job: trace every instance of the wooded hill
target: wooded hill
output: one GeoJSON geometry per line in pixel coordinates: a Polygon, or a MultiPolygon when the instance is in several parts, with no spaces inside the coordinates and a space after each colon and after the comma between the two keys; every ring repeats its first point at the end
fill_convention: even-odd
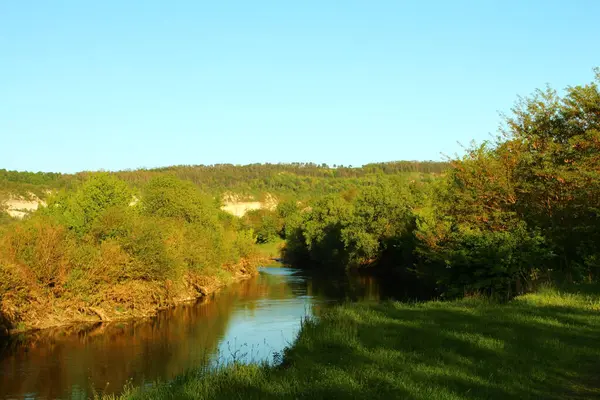
{"type": "MultiPolygon", "coordinates": [[[[354,185],[361,185],[359,178],[372,177],[383,175],[400,175],[417,177],[430,174],[442,174],[449,166],[449,162],[429,161],[396,161],[392,162],[366,164],[362,167],[317,165],[313,163],[293,163],[236,165],[232,164],[200,165],[182,165],[159,168],[117,171],[111,173],[135,187],[141,187],[155,176],[167,174],[192,182],[204,192],[215,194],[230,191],[240,195],[251,195],[258,197],[267,192],[277,195],[292,194],[296,196],[309,197],[315,194],[330,193],[350,188],[354,185]]],[[[90,177],[95,172],[85,171],[74,174],[65,174],[50,172],[23,172],[0,169],[0,192],[24,195],[30,192],[41,198],[46,196],[45,191],[74,188],[90,177]]]]}

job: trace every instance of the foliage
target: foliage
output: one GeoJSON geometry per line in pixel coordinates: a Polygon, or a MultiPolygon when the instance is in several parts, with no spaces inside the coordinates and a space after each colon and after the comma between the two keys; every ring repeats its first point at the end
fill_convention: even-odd
{"type": "Polygon", "coordinates": [[[157,174],[168,174],[193,183],[207,193],[222,194],[226,192],[233,192],[258,198],[266,192],[282,196],[292,196],[294,200],[305,199],[318,195],[338,193],[368,183],[373,177],[402,175],[411,176],[413,180],[432,174],[441,174],[449,167],[447,162],[421,161],[399,161],[395,162],[368,164],[357,169],[350,166],[331,166],[308,163],[270,164],[251,164],[242,166],[229,164],[206,165],[184,165],[148,170],[122,171],[118,173],[121,178],[137,186],[142,186],[157,174]]]}
{"type": "Polygon", "coordinates": [[[584,86],[567,87],[565,96],[561,98],[551,89],[536,92],[531,98],[520,101],[513,110],[513,116],[507,119],[506,129],[510,140],[508,144],[517,149],[521,156],[514,162],[514,174],[517,179],[519,197],[515,209],[530,225],[540,227],[547,237],[553,253],[557,255],[554,266],[571,279],[579,279],[583,276],[598,277],[599,266],[596,262],[600,240],[600,92],[598,86],[600,82],[600,70],[596,70],[596,81],[584,86]]]}
{"type": "Polygon", "coordinates": [[[197,188],[191,182],[183,181],[171,176],[160,176],[151,179],[144,189],[141,201],[141,210],[144,215],[149,215],[170,218],[177,218],[185,221],[189,223],[194,223],[212,227],[217,224],[215,208],[215,205],[210,198],[202,195],[197,188]]]}
{"type": "MultiPolygon", "coordinates": [[[[338,193],[365,184],[373,177],[403,175],[418,180],[430,175],[441,175],[449,166],[447,162],[424,161],[398,161],[394,162],[368,164],[362,167],[317,165],[313,163],[263,164],[236,165],[228,164],[204,165],[184,165],[161,168],[118,171],[112,174],[125,181],[132,187],[140,189],[155,177],[170,176],[191,182],[203,192],[217,197],[229,192],[233,192],[241,196],[259,198],[266,193],[272,193],[279,197],[292,197],[296,200],[331,193],[338,193]]],[[[44,200],[50,192],[75,189],[97,172],[83,172],[72,174],[9,171],[0,169],[0,194],[5,193],[27,197],[31,192],[44,200]]]]}
{"type": "Polygon", "coordinates": [[[25,221],[21,224],[17,224],[2,238],[0,254],[4,254],[3,263],[20,265],[26,265],[32,278],[36,283],[53,291],[59,292],[65,281],[68,271],[68,256],[75,244],[65,228],[49,217],[40,217],[25,221]]]}
{"type": "Polygon", "coordinates": [[[54,312],[47,315],[48,319],[59,318],[61,312],[69,315],[90,313],[105,317],[120,313],[110,306],[115,303],[137,316],[135,309],[154,311],[177,298],[202,294],[201,284],[209,279],[220,279],[231,271],[248,270],[248,260],[254,256],[255,250],[252,232],[221,217],[222,213],[211,199],[199,192],[195,185],[170,177],[157,177],[147,184],[138,205],[128,184],[112,174],[93,174],[75,190],[59,192],[50,198],[47,206],[22,221],[13,222],[0,232],[0,277],[10,276],[0,288],[0,298],[13,309],[19,310],[18,315],[12,312],[10,318],[0,309],[4,325],[14,326],[24,323],[29,326],[47,323],[38,320],[42,308],[51,307],[54,312]],[[126,287],[137,287],[136,292],[127,292],[126,287]]]}
{"type": "Polygon", "coordinates": [[[47,190],[54,190],[66,188],[71,186],[71,182],[76,180],[76,178],[65,174],[55,173],[15,171],[9,171],[5,169],[0,169],[0,194],[5,193],[28,197],[31,192],[41,198],[45,198],[47,190]]]}
{"type": "Polygon", "coordinates": [[[245,225],[254,231],[257,243],[267,243],[276,241],[279,237],[282,230],[282,222],[276,213],[267,209],[250,210],[244,215],[243,219],[245,225]]]}
{"type": "Polygon", "coordinates": [[[44,213],[57,219],[64,225],[75,232],[80,235],[87,233],[89,229],[94,223],[97,218],[106,210],[112,207],[124,207],[128,206],[132,198],[132,194],[126,183],[108,174],[96,174],[87,181],[74,193],[64,191],[50,198],[48,202],[48,206],[44,213]]]}
{"type": "Polygon", "coordinates": [[[309,256],[311,265],[328,265],[331,267],[345,267],[350,262],[349,255],[345,248],[343,234],[342,232],[348,223],[352,212],[352,205],[335,195],[331,195],[318,200],[311,206],[311,210],[306,213],[302,221],[300,237],[300,245],[305,246],[306,252],[309,256]]]}
{"type": "Polygon", "coordinates": [[[310,209],[295,215],[286,222],[286,256],[289,261],[322,268],[365,266],[400,268],[436,283],[440,291],[449,296],[477,292],[508,298],[531,289],[545,281],[596,281],[600,272],[600,101],[600,72],[597,71],[596,81],[587,85],[567,88],[562,98],[554,90],[537,91],[532,97],[519,100],[496,140],[470,146],[463,157],[450,161],[451,168],[442,176],[417,180],[398,179],[383,175],[376,179],[366,178],[362,185],[337,195],[324,196],[310,203],[310,209]]]}
{"type": "Polygon", "coordinates": [[[411,254],[413,245],[412,228],[414,221],[411,209],[414,205],[414,198],[410,188],[404,184],[399,185],[386,180],[380,180],[372,185],[362,188],[346,198],[337,196],[327,196],[312,203],[308,210],[299,214],[291,214],[292,218],[287,221],[288,229],[286,255],[287,259],[315,266],[342,267],[351,266],[364,266],[376,263],[391,263],[404,261],[411,254]]]}
{"type": "Polygon", "coordinates": [[[0,198],[0,226],[8,224],[13,221],[13,219],[6,211],[6,206],[0,198]]]}
{"type": "MultiPolygon", "coordinates": [[[[450,174],[448,191],[437,205],[438,212],[451,217],[449,236],[437,242],[449,263],[454,262],[451,254],[462,254],[462,266],[470,268],[479,264],[469,275],[469,283],[453,281],[454,285],[468,289],[479,276],[486,277],[474,285],[491,289],[497,288],[497,281],[490,278],[490,271],[502,271],[503,291],[510,295],[515,284],[519,292],[521,284],[543,276],[561,280],[594,280],[598,278],[598,260],[600,237],[600,115],[600,95],[598,81],[585,86],[569,87],[561,99],[554,90],[537,91],[531,98],[521,99],[513,109],[513,115],[507,117],[503,133],[494,144],[471,148],[463,160],[455,160],[450,174]],[[482,250],[488,256],[482,258],[482,250]]],[[[431,246],[429,254],[435,258],[439,248],[431,246]]]]}

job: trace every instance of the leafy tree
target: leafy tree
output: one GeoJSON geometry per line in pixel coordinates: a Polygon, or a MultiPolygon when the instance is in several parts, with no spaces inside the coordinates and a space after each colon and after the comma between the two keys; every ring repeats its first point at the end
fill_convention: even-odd
{"type": "Polygon", "coordinates": [[[271,242],[277,239],[282,229],[283,222],[278,217],[276,212],[265,209],[249,210],[244,217],[245,224],[255,232],[257,243],[266,243],[271,242]]]}
{"type": "Polygon", "coordinates": [[[590,276],[598,274],[597,264],[593,265],[598,253],[600,240],[600,94],[598,87],[600,80],[600,71],[596,69],[596,81],[586,85],[566,88],[566,96],[560,98],[554,90],[537,91],[532,97],[523,99],[513,108],[513,115],[506,119],[506,133],[512,148],[518,148],[520,156],[513,172],[518,179],[518,195],[517,210],[530,225],[540,227],[548,239],[557,258],[557,266],[570,280],[584,274],[590,276]]]}
{"type": "Polygon", "coordinates": [[[301,240],[297,247],[300,252],[304,251],[309,255],[310,261],[316,265],[324,265],[334,268],[344,268],[348,264],[349,256],[344,244],[342,232],[347,225],[352,214],[352,206],[348,203],[336,196],[327,196],[318,200],[311,206],[311,210],[306,213],[301,224],[299,232],[294,236],[297,240],[301,240]],[[301,250],[304,246],[305,250],[301,250]]]}
{"type": "MultiPolygon", "coordinates": [[[[395,187],[385,181],[373,186],[362,189],[353,202],[353,215],[349,223],[344,229],[342,234],[346,249],[349,251],[352,262],[360,265],[376,260],[386,253],[400,251],[400,246],[407,245],[406,240],[400,240],[399,238],[409,232],[412,219],[411,208],[413,206],[411,196],[406,187],[395,187]]],[[[409,252],[412,251],[412,246],[408,245],[405,250],[409,252]]]]}
{"type": "Polygon", "coordinates": [[[93,223],[103,212],[112,207],[124,207],[128,206],[132,199],[132,193],[126,183],[113,176],[106,173],[94,175],[87,181],[73,194],[64,191],[53,197],[49,201],[45,213],[56,217],[63,224],[79,234],[83,234],[87,232],[93,223]]]}
{"type": "Polygon", "coordinates": [[[143,195],[141,201],[141,209],[143,214],[154,216],[180,219],[190,223],[198,223],[203,225],[216,227],[218,224],[218,212],[212,200],[208,197],[203,195],[191,182],[183,181],[172,176],[159,176],[150,180],[143,190],[143,195]]]}
{"type": "Polygon", "coordinates": [[[501,291],[510,295],[530,285],[533,280],[553,275],[554,279],[581,280],[584,276],[590,280],[597,278],[600,235],[600,196],[600,96],[596,82],[585,86],[569,87],[562,98],[553,90],[537,91],[532,97],[521,99],[507,118],[502,134],[495,143],[471,147],[463,159],[453,161],[448,177],[447,191],[439,196],[433,209],[438,216],[419,217],[417,236],[421,241],[420,252],[429,266],[439,264],[434,273],[442,277],[446,285],[466,290],[501,291]]]}

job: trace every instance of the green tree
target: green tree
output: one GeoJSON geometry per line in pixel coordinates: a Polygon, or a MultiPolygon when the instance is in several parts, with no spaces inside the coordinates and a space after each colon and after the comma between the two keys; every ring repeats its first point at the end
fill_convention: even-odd
{"type": "Polygon", "coordinates": [[[83,234],[87,232],[97,218],[108,209],[114,207],[127,207],[132,200],[132,192],[124,181],[106,173],[100,173],[94,175],[80,186],[75,193],[71,193],[64,191],[49,199],[48,206],[44,212],[57,218],[63,224],[79,234],[83,234]]]}
{"type": "Polygon", "coordinates": [[[147,215],[180,219],[190,223],[195,223],[202,224],[209,227],[218,227],[218,210],[211,198],[203,195],[193,183],[181,180],[173,176],[165,175],[152,178],[144,188],[141,203],[142,214],[147,215]]]}
{"type": "Polygon", "coordinates": [[[598,88],[600,81],[600,70],[596,69],[596,81],[583,86],[567,87],[565,96],[561,97],[552,89],[540,90],[529,98],[522,99],[513,109],[513,115],[507,118],[505,132],[513,148],[518,148],[520,156],[513,172],[518,179],[518,195],[517,210],[530,225],[540,227],[549,241],[555,254],[558,269],[570,279],[576,279],[586,274],[590,279],[598,274],[597,256],[600,242],[600,92],[598,88]]]}
{"type": "Polygon", "coordinates": [[[282,230],[283,220],[279,218],[275,211],[263,209],[262,209],[248,211],[244,216],[244,220],[247,226],[253,230],[256,236],[257,243],[266,243],[274,241],[278,238],[281,231],[282,230]]]}

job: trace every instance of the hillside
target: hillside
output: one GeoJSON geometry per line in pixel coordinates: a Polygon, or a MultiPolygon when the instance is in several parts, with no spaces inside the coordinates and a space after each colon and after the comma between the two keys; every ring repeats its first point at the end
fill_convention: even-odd
{"type": "MultiPolygon", "coordinates": [[[[418,180],[443,173],[448,167],[448,163],[432,161],[395,161],[391,162],[367,164],[361,167],[319,165],[312,163],[264,164],[235,165],[231,164],[203,165],[183,165],[160,168],[117,171],[111,173],[129,184],[132,188],[140,190],[154,177],[161,175],[172,175],[180,179],[192,182],[204,192],[220,200],[224,210],[239,216],[250,210],[272,207],[279,199],[293,197],[297,199],[308,199],[320,195],[354,190],[358,187],[368,185],[383,176],[392,177],[396,179],[418,180]]],[[[23,172],[0,169],[0,204],[11,216],[21,218],[29,212],[35,210],[50,194],[63,190],[72,190],[97,172],[86,171],[73,174],[65,174],[50,172],[23,172]]]]}

